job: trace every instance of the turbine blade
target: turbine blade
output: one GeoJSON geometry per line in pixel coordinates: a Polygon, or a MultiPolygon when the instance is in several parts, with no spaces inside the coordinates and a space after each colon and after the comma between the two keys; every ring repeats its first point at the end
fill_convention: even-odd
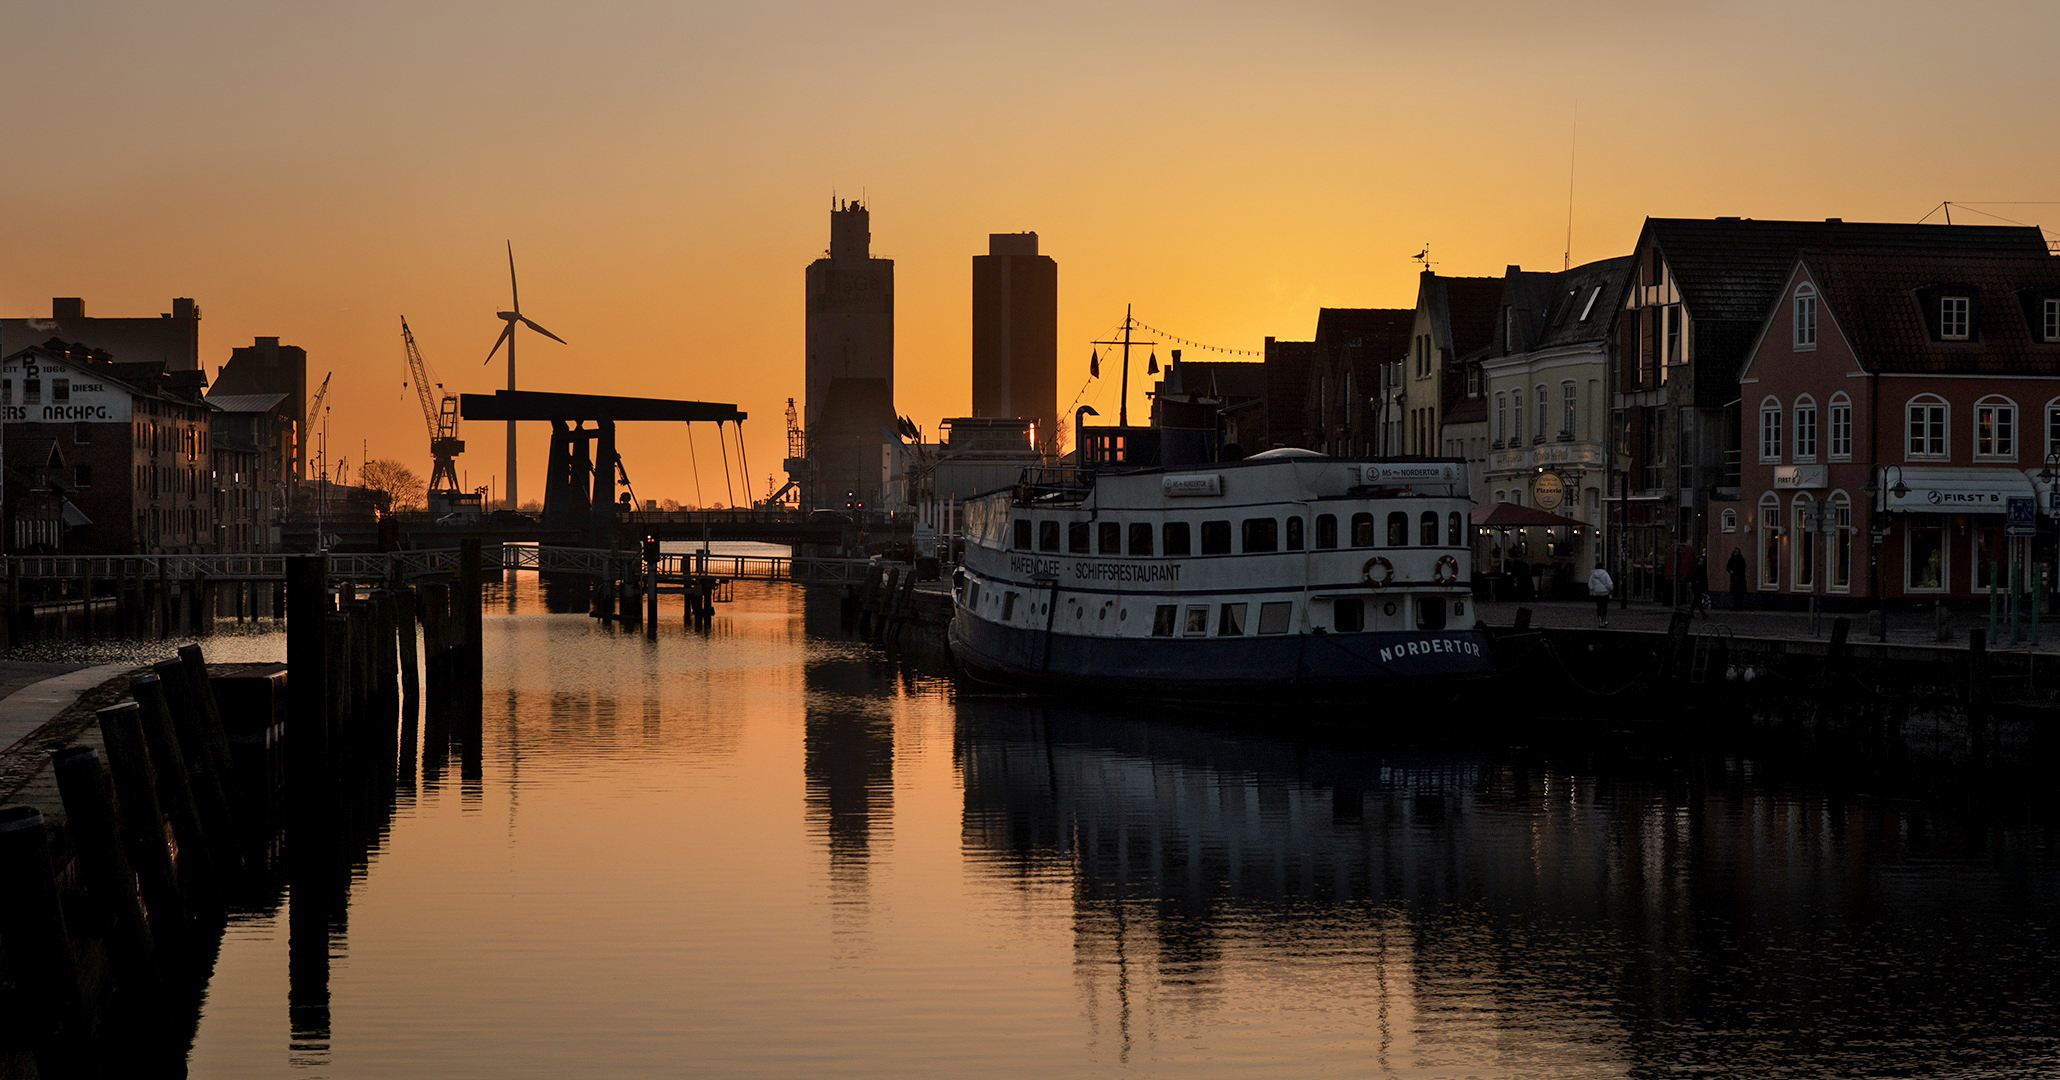
{"type": "Polygon", "coordinates": [[[532,329],[562,344],[564,340],[526,317],[521,317],[517,316],[521,318],[521,322],[528,326],[532,329]]]}
{"type": "Polygon", "coordinates": [[[519,313],[519,289],[517,285],[515,265],[512,253],[512,241],[507,241],[507,247],[510,267],[511,285],[511,298],[513,302],[513,310],[519,313]]]}
{"type": "Polygon", "coordinates": [[[511,321],[505,324],[502,333],[497,339],[487,358],[484,362],[490,362],[503,343],[509,341],[512,336],[515,324],[511,321]]]}

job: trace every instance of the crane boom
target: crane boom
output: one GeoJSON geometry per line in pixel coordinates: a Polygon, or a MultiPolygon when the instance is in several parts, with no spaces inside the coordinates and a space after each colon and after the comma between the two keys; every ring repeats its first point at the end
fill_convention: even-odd
{"type": "Polygon", "coordinates": [[[406,356],[431,439],[438,437],[439,410],[430,390],[430,381],[425,362],[404,316],[401,319],[406,356]]]}
{"type": "Polygon", "coordinates": [[[307,425],[311,430],[316,418],[321,410],[332,372],[326,374],[311,402],[306,420],[307,425]]]}
{"type": "MultiPolygon", "coordinates": [[[[456,395],[442,394],[440,401],[431,388],[432,379],[426,362],[403,316],[401,320],[406,357],[428,430],[433,464],[427,487],[431,513],[447,512],[461,502],[454,459],[465,447],[457,437],[458,423],[458,401],[456,395]]],[[[436,391],[443,389],[438,382],[436,391]]]]}

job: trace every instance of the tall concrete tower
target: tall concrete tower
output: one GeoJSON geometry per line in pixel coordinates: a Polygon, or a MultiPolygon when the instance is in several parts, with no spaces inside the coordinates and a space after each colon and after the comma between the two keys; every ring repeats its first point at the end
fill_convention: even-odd
{"type": "Polygon", "coordinates": [[[990,253],[973,257],[972,375],[974,416],[1033,419],[1039,448],[1055,455],[1056,383],[1056,308],[1057,270],[1055,260],[1039,253],[1036,232],[990,235],[990,253]]]}
{"type": "Polygon", "coordinates": [[[815,506],[840,505],[849,498],[874,507],[883,486],[887,444],[895,438],[893,327],[893,261],[870,256],[869,212],[861,202],[841,201],[832,209],[830,252],[807,267],[806,378],[804,425],[814,484],[810,496],[815,506]]]}

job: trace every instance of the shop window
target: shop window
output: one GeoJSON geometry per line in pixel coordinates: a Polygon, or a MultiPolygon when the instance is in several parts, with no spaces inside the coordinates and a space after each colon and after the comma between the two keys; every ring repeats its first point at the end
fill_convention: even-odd
{"type": "Polygon", "coordinates": [[[1222,555],[1231,553],[1231,529],[1229,520],[1202,521],[1200,531],[1201,555],[1222,555]]]}
{"type": "Polygon", "coordinates": [[[1287,518],[1285,532],[1286,540],[1285,544],[1286,550],[1293,551],[1303,550],[1305,546],[1305,534],[1304,519],[1298,515],[1287,518]]]}
{"type": "Polygon", "coordinates": [[[1365,626],[1364,603],[1360,598],[1333,600],[1333,629],[1339,632],[1358,632],[1363,630],[1365,626]]]}
{"type": "Polygon", "coordinates": [[[1946,532],[1946,519],[1941,515],[1914,514],[1907,516],[1908,523],[1905,530],[1906,588],[1911,591],[1942,591],[1945,587],[1944,569],[1946,565],[1948,540],[1946,532]]]}
{"type": "Polygon", "coordinates": [[[1764,589],[1778,588],[1782,549],[1781,538],[1782,515],[1778,500],[1772,494],[1763,497],[1759,505],[1758,523],[1760,558],[1760,587],[1764,589]]]}
{"type": "Polygon", "coordinates": [[[1277,520],[1271,517],[1246,519],[1242,520],[1242,550],[1247,553],[1264,553],[1277,551],[1279,547],[1278,540],[1279,525],[1277,520]]]}
{"type": "Polygon", "coordinates": [[[1802,592],[1814,590],[1816,561],[1820,545],[1818,535],[1810,530],[1813,501],[1808,496],[1798,495],[1792,506],[1792,548],[1795,565],[1793,569],[1794,591],[1802,592]]]}
{"type": "MultiPolygon", "coordinates": [[[[1315,521],[1315,547],[1319,549],[1335,549],[1338,545],[1337,520],[1334,514],[1319,514],[1315,521]]],[[[2060,409],[2055,409],[2055,417],[2060,419],[2060,409]]]]}
{"type": "Polygon", "coordinates": [[[1374,522],[1372,514],[1363,512],[1354,514],[1351,520],[1351,546],[1355,548],[1369,548],[1374,546],[1374,522]]]}
{"type": "Polygon", "coordinates": [[[1854,530],[1850,500],[1841,493],[1833,497],[1831,516],[1832,533],[1829,539],[1830,552],[1829,587],[1832,591],[1844,592],[1850,590],[1854,548],[1854,530]]]}
{"type": "Polygon", "coordinates": [[[1131,523],[1129,530],[1129,554],[1133,556],[1149,556],[1153,554],[1153,526],[1147,522],[1131,523]]]}
{"type": "Polygon", "coordinates": [[[1257,633],[1261,635],[1277,635],[1287,633],[1290,629],[1293,604],[1289,601],[1263,602],[1260,612],[1257,633]]]}
{"type": "Polygon", "coordinates": [[[1387,546],[1394,547],[1408,546],[1408,514],[1398,511],[1389,513],[1387,520],[1387,546]]]}
{"type": "Polygon", "coordinates": [[[1246,613],[1249,606],[1245,603],[1227,603],[1220,606],[1217,636],[1243,636],[1245,632],[1246,613]]]}

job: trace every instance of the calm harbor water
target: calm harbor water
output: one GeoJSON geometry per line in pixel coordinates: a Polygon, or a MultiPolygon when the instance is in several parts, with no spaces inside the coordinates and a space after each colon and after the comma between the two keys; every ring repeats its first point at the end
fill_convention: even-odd
{"type": "MultiPolygon", "coordinates": [[[[1574,740],[1483,734],[1397,741],[1337,727],[1280,729],[987,694],[842,637],[831,593],[743,583],[706,631],[684,630],[674,603],[655,642],[544,609],[525,578],[487,616],[485,735],[472,768],[421,768],[368,852],[343,869],[320,918],[295,919],[293,890],[228,925],[189,1060],[194,1077],[1097,1077],[2050,1076],[2060,1072],[2060,854],[2046,785],[1918,781],[1702,735],[1684,741],[1636,725],[1574,740]]],[[[284,654],[283,634],[261,631],[220,641],[237,660],[284,654]]]]}

